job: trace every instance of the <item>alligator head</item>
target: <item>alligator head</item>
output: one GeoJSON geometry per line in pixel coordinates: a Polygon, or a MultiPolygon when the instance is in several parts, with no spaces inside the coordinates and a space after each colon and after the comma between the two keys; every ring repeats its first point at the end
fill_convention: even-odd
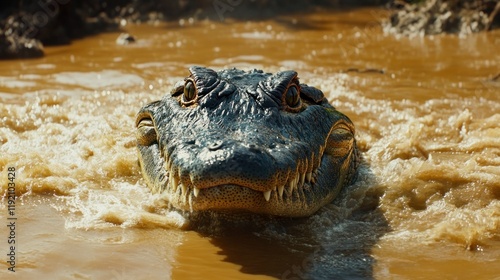
{"type": "Polygon", "coordinates": [[[140,166],[148,186],[155,192],[162,192],[173,208],[190,211],[216,210],[235,211],[248,211],[256,213],[293,217],[308,216],[335,198],[342,187],[352,182],[359,162],[352,122],[344,115],[331,106],[320,90],[300,83],[295,71],[285,71],[271,74],[256,70],[246,72],[238,69],[230,69],[217,72],[204,67],[191,67],[191,75],[176,85],[169,95],[142,108],[137,116],[136,123],[140,166]]]}

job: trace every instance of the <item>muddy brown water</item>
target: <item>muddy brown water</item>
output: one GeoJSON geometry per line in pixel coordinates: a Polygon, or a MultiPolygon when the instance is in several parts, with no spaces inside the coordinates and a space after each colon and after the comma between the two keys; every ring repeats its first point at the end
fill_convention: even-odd
{"type": "Polygon", "coordinates": [[[185,21],[168,24],[125,26],[137,39],[137,43],[126,46],[115,45],[117,34],[111,33],[76,41],[69,46],[47,48],[45,59],[0,61],[0,183],[2,189],[0,259],[0,279],[11,279],[373,279],[500,279],[500,81],[492,79],[500,70],[500,31],[463,37],[449,36],[397,38],[383,34],[378,22],[385,14],[379,10],[357,10],[340,13],[324,13],[256,22],[185,21]],[[367,164],[362,168],[359,181],[334,202],[309,219],[272,221],[261,227],[242,231],[226,230],[222,224],[212,233],[180,229],[186,222],[185,218],[166,210],[160,196],[151,194],[145,186],[137,166],[134,133],[134,116],[141,106],[164,95],[175,81],[184,77],[190,65],[203,65],[218,69],[226,67],[261,68],[268,72],[289,69],[298,70],[301,81],[322,89],[337,108],[351,117],[357,128],[357,138],[367,164]],[[7,196],[9,168],[15,168],[16,203],[15,208],[16,273],[8,271],[9,243],[7,196]]]}

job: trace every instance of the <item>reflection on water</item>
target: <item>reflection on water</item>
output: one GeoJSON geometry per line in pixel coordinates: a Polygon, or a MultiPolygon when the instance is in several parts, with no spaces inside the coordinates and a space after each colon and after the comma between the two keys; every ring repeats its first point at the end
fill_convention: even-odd
{"type": "MultiPolygon", "coordinates": [[[[279,18],[274,21],[252,22],[196,22],[182,27],[175,23],[158,26],[128,26],[128,31],[138,37],[137,45],[119,46],[115,44],[116,34],[105,34],[79,41],[69,46],[49,48],[43,59],[0,62],[0,183],[5,194],[8,167],[15,166],[17,170],[19,263],[17,276],[21,279],[37,277],[81,279],[245,279],[420,278],[431,279],[435,277],[492,279],[500,275],[497,263],[500,258],[500,113],[499,83],[491,79],[500,72],[499,33],[479,34],[464,38],[441,36],[408,39],[384,36],[377,24],[379,11],[362,10],[350,12],[279,18]],[[351,117],[357,128],[357,138],[366,162],[357,184],[344,191],[340,198],[313,217],[297,220],[256,220],[249,223],[223,224],[209,217],[209,229],[194,226],[179,215],[167,211],[160,195],[151,195],[140,176],[135,149],[134,117],[140,107],[168,93],[173,82],[187,74],[186,68],[194,64],[221,68],[226,67],[261,68],[269,72],[292,68],[298,71],[302,82],[321,88],[337,108],[351,117]]],[[[6,199],[3,195],[0,218],[6,220],[6,199]]],[[[8,276],[6,263],[2,261],[1,278],[8,276]]]]}

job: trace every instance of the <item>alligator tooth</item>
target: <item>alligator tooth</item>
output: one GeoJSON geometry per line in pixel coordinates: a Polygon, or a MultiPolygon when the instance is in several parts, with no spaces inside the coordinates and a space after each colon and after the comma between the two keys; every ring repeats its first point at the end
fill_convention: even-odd
{"type": "Polygon", "coordinates": [[[172,193],[176,193],[177,191],[177,186],[175,185],[174,184],[172,179],[170,182],[170,188],[172,192],[172,193]]]}
{"type": "Polygon", "coordinates": [[[291,195],[296,187],[295,180],[296,179],[293,179],[289,181],[289,185],[290,195],[291,195]]]}
{"type": "Polygon", "coordinates": [[[279,194],[280,198],[283,198],[284,187],[286,186],[283,185],[281,186],[279,186],[278,189],[279,194]]]}
{"type": "Polygon", "coordinates": [[[167,166],[167,170],[171,170],[172,165],[173,161],[169,156],[167,159],[166,166],[167,166]]]}
{"type": "Polygon", "coordinates": [[[305,177],[305,173],[301,173],[300,176],[300,186],[303,186],[304,185],[305,177]]]}
{"type": "Polygon", "coordinates": [[[271,190],[265,192],[263,192],[265,200],[268,201],[270,200],[271,190]]]}
{"type": "Polygon", "coordinates": [[[195,197],[198,197],[198,195],[200,191],[200,189],[196,187],[193,188],[193,193],[195,197]]]}
{"type": "Polygon", "coordinates": [[[170,176],[166,182],[166,189],[171,190],[172,188],[172,177],[170,176]]]}
{"type": "Polygon", "coordinates": [[[171,188],[175,190],[176,190],[179,183],[179,178],[176,176],[172,174],[172,181],[171,188]]]}
{"type": "Polygon", "coordinates": [[[308,172],[307,174],[306,172],[306,181],[309,182],[311,181],[312,177],[312,172],[308,172]]]}
{"type": "Polygon", "coordinates": [[[172,173],[171,171],[173,170],[168,169],[168,161],[164,161],[163,164],[163,169],[164,167],[167,174],[171,174],[172,173]]]}
{"type": "Polygon", "coordinates": [[[193,211],[193,204],[192,202],[193,196],[189,196],[188,199],[190,211],[191,214],[193,211]]]}
{"type": "Polygon", "coordinates": [[[185,186],[185,185],[181,183],[180,185],[182,189],[182,194],[186,194],[187,192],[187,186],[185,186]]]}

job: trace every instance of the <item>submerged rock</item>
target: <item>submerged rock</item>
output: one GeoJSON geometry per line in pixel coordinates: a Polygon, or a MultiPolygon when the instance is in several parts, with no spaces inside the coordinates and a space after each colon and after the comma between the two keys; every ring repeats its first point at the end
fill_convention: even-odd
{"type": "Polygon", "coordinates": [[[126,45],[134,43],[136,40],[134,36],[127,33],[121,33],[116,40],[116,44],[119,45],[126,45]]]}

